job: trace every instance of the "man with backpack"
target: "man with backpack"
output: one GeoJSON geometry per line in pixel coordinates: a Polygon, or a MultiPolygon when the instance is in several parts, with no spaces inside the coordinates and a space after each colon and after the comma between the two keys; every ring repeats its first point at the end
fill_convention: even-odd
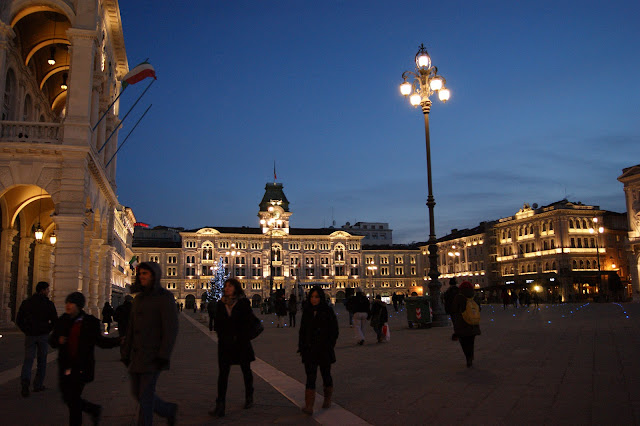
{"type": "Polygon", "coordinates": [[[464,281],[459,288],[459,292],[453,300],[451,307],[451,314],[454,327],[454,332],[460,342],[461,347],[466,358],[467,367],[471,367],[474,359],[474,350],[475,336],[482,334],[479,327],[480,319],[480,310],[479,306],[474,300],[474,291],[473,286],[469,281],[464,281]]]}

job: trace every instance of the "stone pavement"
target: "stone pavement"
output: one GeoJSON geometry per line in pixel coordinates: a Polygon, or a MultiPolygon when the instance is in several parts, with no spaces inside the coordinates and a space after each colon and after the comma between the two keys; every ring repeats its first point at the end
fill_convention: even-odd
{"type": "MultiPolygon", "coordinates": [[[[354,420],[377,425],[443,424],[448,425],[574,424],[587,425],[614,424],[640,424],[640,395],[634,392],[640,386],[640,364],[636,360],[640,351],[640,304],[583,304],[541,305],[540,310],[523,308],[503,310],[499,305],[483,305],[482,334],[476,340],[476,357],[473,368],[467,368],[459,344],[450,340],[451,328],[407,329],[405,312],[394,315],[390,306],[391,342],[376,345],[372,329],[367,329],[367,341],[364,346],[357,346],[343,306],[336,307],[341,327],[336,352],[338,361],[333,367],[335,408],[318,410],[312,419],[300,414],[305,371],[297,354],[297,328],[276,329],[271,316],[264,316],[266,331],[254,341],[256,356],[265,363],[252,363],[256,376],[256,405],[251,410],[242,410],[243,386],[239,367],[232,368],[226,418],[213,420],[206,413],[214,402],[217,375],[216,344],[198,322],[201,314],[184,313],[180,322],[180,332],[170,371],[160,375],[158,394],[180,404],[179,424],[353,424],[354,420]]],[[[65,425],[67,414],[56,388],[55,363],[50,363],[45,384],[51,389],[24,399],[19,396],[19,379],[0,376],[0,407],[3,425],[65,425]]],[[[104,425],[129,425],[134,421],[136,407],[129,395],[127,377],[116,350],[97,350],[97,380],[88,385],[84,392],[85,398],[104,405],[104,425]]],[[[0,331],[0,366],[5,369],[20,356],[22,340],[0,331]]],[[[317,389],[321,392],[320,376],[317,389]]]]}

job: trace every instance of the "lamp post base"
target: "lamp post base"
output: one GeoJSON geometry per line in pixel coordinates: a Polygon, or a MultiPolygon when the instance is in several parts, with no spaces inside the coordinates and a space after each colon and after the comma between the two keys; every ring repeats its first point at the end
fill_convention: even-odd
{"type": "Polygon", "coordinates": [[[441,300],[441,294],[440,290],[442,285],[439,281],[435,280],[431,280],[428,285],[431,302],[432,316],[432,327],[445,327],[449,326],[449,316],[445,312],[441,300]]]}

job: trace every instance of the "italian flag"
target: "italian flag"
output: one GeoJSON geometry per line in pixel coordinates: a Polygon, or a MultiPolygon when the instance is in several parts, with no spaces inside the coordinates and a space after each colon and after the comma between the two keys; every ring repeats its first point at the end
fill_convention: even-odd
{"type": "Polygon", "coordinates": [[[133,256],[129,262],[130,267],[133,271],[136,268],[139,263],[138,260],[138,256],[133,256]]]}
{"type": "Polygon", "coordinates": [[[127,85],[138,83],[148,77],[152,77],[157,80],[156,76],[155,71],[152,65],[145,61],[134,68],[122,78],[122,86],[123,90],[127,85]]]}

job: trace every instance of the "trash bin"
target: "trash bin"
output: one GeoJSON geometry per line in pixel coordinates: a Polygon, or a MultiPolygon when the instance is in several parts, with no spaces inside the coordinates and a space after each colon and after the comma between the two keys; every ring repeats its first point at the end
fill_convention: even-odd
{"type": "Polygon", "coordinates": [[[413,328],[415,326],[420,328],[425,327],[431,327],[432,320],[432,316],[429,296],[418,296],[412,297],[405,298],[406,307],[408,324],[409,328],[413,328]]]}

